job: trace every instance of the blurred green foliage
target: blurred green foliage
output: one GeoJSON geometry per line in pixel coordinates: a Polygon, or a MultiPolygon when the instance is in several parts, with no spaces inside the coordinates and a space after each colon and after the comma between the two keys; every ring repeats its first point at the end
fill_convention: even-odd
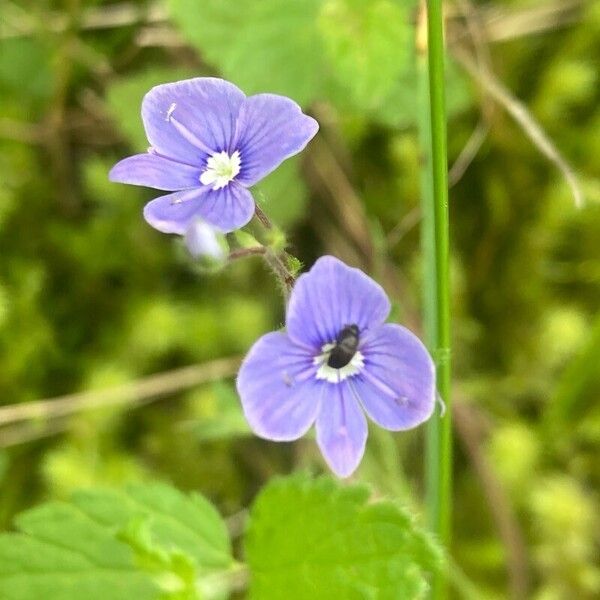
{"type": "MultiPolygon", "coordinates": [[[[415,324],[421,287],[418,229],[414,215],[419,203],[418,101],[415,38],[417,3],[394,0],[238,0],[175,0],[124,4],[99,0],[4,0],[0,28],[0,403],[10,405],[80,390],[97,390],[191,363],[243,354],[259,335],[282,324],[283,310],[279,291],[257,259],[235,264],[212,278],[198,274],[177,241],[150,229],[141,219],[141,207],[155,193],[107,182],[107,171],[117,159],[146,147],[138,104],[150,85],[187,76],[223,74],[248,92],[271,91],[292,96],[321,120],[321,134],[301,160],[289,161],[255,191],[264,209],[288,232],[293,252],[306,264],[325,251],[372,270],[393,295],[399,318],[415,324]],[[356,227],[363,209],[375,255],[365,256],[356,227]],[[358,208],[348,198],[347,186],[361,200],[358,208]]],[[[600,312],[600,122],[598,74],[600,11],[599,2],[552,3],[539,0],[477,2],[470,8],[489,33],[489,50],[496,75],[524,102],[577,171],[588,202],[583,211],[574,209],[567,185],[499,106],[482,112],[484,96],[451,59],[448,66],[449,154],[456,161],[478,121],[485,119],[490,129],[476,158],[451,191],[455,392],[478,425],[479,456],[498,483],[523,543],[520,576],[511,558],[520,551],[501,534],[489,489],[461,428],[457,434],[454,555],[458,566],[484,598],[505,598],[513,581],[526,573],[528,597],[547,600],[600,595],[598,496],[600,485],[600,312]],[[527,18],[528,11],[553,6],[546,21],[527,18]]],[[[183,490],[202,490],[227,515],[241,510],[270,476],[300,466],[323,467],[310,441],[280,446],[248,437],[230,380],[186,390],[141,409],[106,408],[59,419],[41,419],[0,427],[0,522],[7,526],[13,515],[42,499],[63,499],[82,486],[167,478],[183,490]]],[[[393,437],[374,431],[358,477],[416,504],[421,483],[421,431],[393,437]]],[[[448,2],[448,48],[470,36],[460,12],[464,2],[448,2]]]]}

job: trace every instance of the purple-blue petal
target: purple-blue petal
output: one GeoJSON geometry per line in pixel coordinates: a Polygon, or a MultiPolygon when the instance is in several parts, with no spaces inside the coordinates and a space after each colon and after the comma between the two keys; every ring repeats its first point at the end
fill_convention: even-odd
{"type": "Polygon", "coordinates": [[[322,381],[315,380],[311,354],[293,344],[285,333],[273,332],[263,336],[255,343],[241,365],[237,380],[237,388],[246,418],[256,434],[263,438],[278,441],[288,441],[297,439],[306,433],[315,420],[325,386],[322,381]]]}
{"type": "Polygon", "coordinates": [[[239,149],[242,161],[240,174],[237,179],[242,185],[251,186],[269,174],[286,159],[300,152],[315,135],[319,127],[317,121],[311,117],[302,113],[301,108],[289,98],[272,94],[260,94],[246,98],[241,108],[237,124],[238,138],[235,149],[239,149]]]}
{"type": "Polygon", "coordinates": [[[144,209],[144,217],[151,226],[164,233],[172,233],[184,235],[195,218],[199,217],[199,211],[205,196],[210,189],[205,187],[191,190],[177,192],[159,197],[147,203],[144,209]]]}
{"type": "Polygon", "coordinates": [[[322,401],[316,424],[317,443],[326,461],[332,470],[340,477],[349,477],[358,466],[364,453],[368,432],[367,423],[363,411],[353,393],[347,381],[337,384],[327,384],[328,390],[322,401]]]}
{"type": "Polygon", "coordinates": [[[200,186],[199,179],[201,172],[199,167],[195,167],[168,159],[151,153],[131,156],[120,161],[110,170],[109,177],[111,181],[154,188],[167,191],[184,190],[200,186]]]}
{"type": "Polygon", "coordinates": [[[210,190],[203,199],[198,214],[208,223],[224,232],[231,232],[244,226],[252,219],[255,209],[255,203],[251,192],[232,181],[230,184],[218,190],[210,190]]]}
{"type": "Polygon", "coordinates": [[[380,326],[388,316],[390,309],[390,303],[382,287],[358,269],[349,267],[339,260],[328,255],[319,259],[309,272],[299,277],[293,289],[287,310],[286,327],[289,336],[298,343],[317,349],[324,344],[333,342],[342,328],[347,325],[353,324],[357,325],[362,336],[367,330],[380,326]]]}
{"type": "Polygon", "coordinates": [[[144,217],[151,226],[164,233],[173,233],[184,235],[195,218],[201,218],[209,224],[225,234],[242,227],[250,221],[254,212],[254,201],[250,192],[238,185],[231,184],[218,190],[214,190],[208,186],[177,192],[154,199],[144,207],[144,217]]]}
{"type": "Polygon", "coordinates": [[[158,153],[194,165],[202,165],[209,154],[225,150],[230,151],[230,145],[235,137],[237,118],[245,96],[241,90],[231,83],[217,78],[196,78],[172,83],[162,84],[151,89],[144,98],[142,105],[142,116],[148,139],[158,153]]]}
{"type": "Polygon", "coordinates": [[[434,410],[436,393],[435,382],[435,366],[429,353],[417,336],[407,329],[397,324],[385,324],[372,334],[360,350],[364,357],[365,365],[360,374],[347,380],[370,418],[383,428],[396,431],[409,429],[417,426],[429,418],[434,410]]]}

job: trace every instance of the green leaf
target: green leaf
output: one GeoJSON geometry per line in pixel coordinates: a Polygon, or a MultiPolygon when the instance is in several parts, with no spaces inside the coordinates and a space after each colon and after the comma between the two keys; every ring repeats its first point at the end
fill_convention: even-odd
{"type": "Polygon", "coordinates": [[[394,0],[329,0],[324,4],[319,23],[328,56],[332,65],[332,70],[345,89],[349,91],[358,106],[365,109],[377,107],[390,93],[396,81],[409,66],[412,55],[411,43],[414,38],[410,21],[410,12],[406,5],[394,0]]]}
{"type": "Polygon", "coordinates": [[[137,598],[206,598],[222,594],[222,586],[216,586],[210,578],[232,567],[231,549],[225,525],[212,505],[199,494],[185,495],[166,485],[150,484],[129,487],[126,491],[94,490],[76,493],[69,503],[50,503],[23,513],[16,520],[17,533],[0,535],[0,596],[4,600],[36,600],[40,598],[102,600],[137,598]]]}
{"type": "Polygon", "coordinates": [[[124,600],[134,597],[147,599],[158,598],[160,590],[150,577],[135,566],[135,554],[126,544],[119,542],[111,532],[82,513],[72,505],[60,503],[51,503],[24,513],[17,519],[16,526],[22,533],[0,535],[0,596],[5,600],[37,600],[41,598],[51,598],[55,600],[69,600],[79,598],[90,600],[124,600]]]}
{"type": "Polygon", "coordinates": [[[301,104],[306,105],[317,96],[323,74],[323,48],[316,21],[322,0],[240,0],[233,2],[218,0],[204,0],[200,6],[197,0],[170,0],[170,8],[172,17],[190,43],[197,48],[205,59],[220,70],[223,76],[233,81],[247,93],[270,92],[288,95],[301,104]]]}
{"type": "Polygon", "coordinates": [[[231,551],[226,527],[215,508],[204,498],[198,494],[185,495],[173,488],[163,484],[155,483],[129,487],[126,492],[109,490],[105,491],[80,492],[74,496],[73,500],[76,505],[87,514],[111,526],[123,527],[134,518],[141,516],[149,517],[151,524],[151,530],[156,542],[166,547],[178,548],[192,557],[199,568],[206,570],[229,567],[231,560],[231,551]]]}
{"type": "Polygon", "coordinates": [[[421,598],[427,589],[425,573],[439,567],[440,553],[426,534],[419,529],[405,511],[390,501],[371,502],[368,488],[357,485],[343,485],[328,477],[311,480],[303,474],[273,481],[261,492],[252,508],[245,550],[251,573],[251,597],[257,599],[284,598],[289,599],[374,598],[421,598]]]}

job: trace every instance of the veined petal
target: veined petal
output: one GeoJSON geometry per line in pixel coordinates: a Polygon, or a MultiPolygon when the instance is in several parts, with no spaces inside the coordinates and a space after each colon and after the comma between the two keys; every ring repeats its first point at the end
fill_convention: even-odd
{"type": "Polygon", "coordinates": [[[201,173],[200,168],[178,162],[150,153],[131,156],[120,161],[110,170],[109,177],[111,181],[154,188],[167,191],[184,190],[200,186],[199,178],[201,173]]]}
{"type": "Polygon", "coordinates": [[[310,427],[316,418],[325,384],[314,379],[314,369],[311,356],[304,350],[293,344],[287,335],[281,332],[274,332],[261,337],[253,346],[241,365],[237,380],[237,388],[247,420],[257,435],[266,439],[281,441],[288,441],[300,438],[310,427]]]}
{"type": "Polygon", "coordinates": [[[149,224],[161,232],[184,235],[194,219],[200,218],[223,233],[233,231],[243,226],[251,219],[254,212],[254,201],[250,192],[240,186],[230,184],[224,188],[216,190],[206,186],[162,196],[151,201],[144,207],[144,217],[149,224]]]}
{"type": "Polygon", "coordinates": [[[363,272],[358,269],[349,267],[339,260],[329,255],[319,259],[309,272],[299,277],[295,285],[287,308],[286,329],[291,338],[301,344],[320,349],[323,344],[334,342],[342,327],[353,324],[358,325],[361,337],[366,330],[380,326],[388,316],[390,309],[390,303],[383,289],[363,272]]]}
{"type": "Polygon", "coordinates": [[[432,358],[423,344],[411,331],[397,324],[385,324],[372,335],[360,349],[364,357],[365,364],[361,373],[348,381],[370,418],[383,428],[396,431],[413,428],[428,419],[434,410],[436,393],[435,384],[435,368],[432,358]]]}
{"type": "Polygon", "coordinates": [[[299,106],[289,98],[272,94],[259,94],[247,98],[241,107],[237,124],[238,136],[236,147],[240,152],[242,161],[240,174],[237,179],[242,185],[251,186],[267,175],[286,159],[300,152],[318,131],[319,126],[316,120],[304,114],[299,106]]]}
{"type": "Polygon", "coordinates": [[[202,165],[210,154],[229,150],[233,139],[238,115],[246,95],[233,84],[218,78],[196,78],[176,82],[159,85],[151,89],[144,98],[142,105],[142,116],[148,139],[160,154],[191,164],[202,165]]]}
{"type": "Polygon", "coordinates": [[[149,202],[144,208],[144,217],[151,226],[164,233],[172,233],[184,235],[192,222],[199,214],[200,208],[210,188],[204,187],[191,190],[177,192],[159,197],[149,202]]]}
{"type": "Polygon", "coordinates": [[[353,473],[358,466],[364,453],[368,432],[366,419],[360,406],[348,385],[348,380],[338,384],[329,384],[327,396],[323,399],[316,423],[317,442],[325,459],[332,470],[340,477],[347,477],[353,473]]]}
{"type": "Polygon", "coordinates": [[[251,219],[255,210],[255,204],[251,192],[232,181],[231,183],[222,188],[215,190],[211,187],[203,200],[198,213],[206,222],[224,232],[230,232],[245,226],[251,219]]]}

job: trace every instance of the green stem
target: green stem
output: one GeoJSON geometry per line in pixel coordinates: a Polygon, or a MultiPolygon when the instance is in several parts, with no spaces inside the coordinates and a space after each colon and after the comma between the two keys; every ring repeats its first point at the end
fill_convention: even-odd
{"type": "Polygon", "coordinates": [[[260,245],[247,248],[242,248],[231,251],[228,256],[228,261],[233,261],[259,255],[263,257],[280,283],[286,297],[290,294],[294,284],[295,278],[286,265],[283,258],[273,251],[273,249],[267,246],[260,245]]]}
{"type": "Polygon", "coordinates": [[[269,247],[264,255],[265,260],[272,270],[280,282],[286,301],[291,292],[295,281],[295,277],[289,270],[285,264],[284,260],[269,247]]]}
{"type": "MultiPolygon", "coordinates": [[[[265,246],[264,258],[266,262],[270,267],[280,282],[284,295],[287,300],[295,282],[295,277],[292,272],[288,269],[287,262],[287,254],[284,249],[277,251],[272,247],[272,242],[265,246]]],[[[255,204],[255,215],[257,219],[267,232],[271,232],[276,231],[276,229],[266,214],[262,210],[256,202],[255,204]]]]}
{"type": "MultiPolygon", "coordinates": [[[[442,0],[427,0],[427,35],[418,58],[419,77],[421,98],[420,125],[420,137],[422,157],[422,239],[424,266],[424,318],[427,342],[436,362],[438,391],[447,408],[444,416],[433,416],[427,427],[426,461],[427,514],[429,526],[448,551],[450,546],[452,442],[451,435],[450,371],[450,305],[448,201],[444,58],[442,0]]],[[[440,599],[447,597],[447,573],[441,572],[434,577],[431,598],[440,599]]],[[[425,40],[424,29],[421,38],[425,40]]]]}

